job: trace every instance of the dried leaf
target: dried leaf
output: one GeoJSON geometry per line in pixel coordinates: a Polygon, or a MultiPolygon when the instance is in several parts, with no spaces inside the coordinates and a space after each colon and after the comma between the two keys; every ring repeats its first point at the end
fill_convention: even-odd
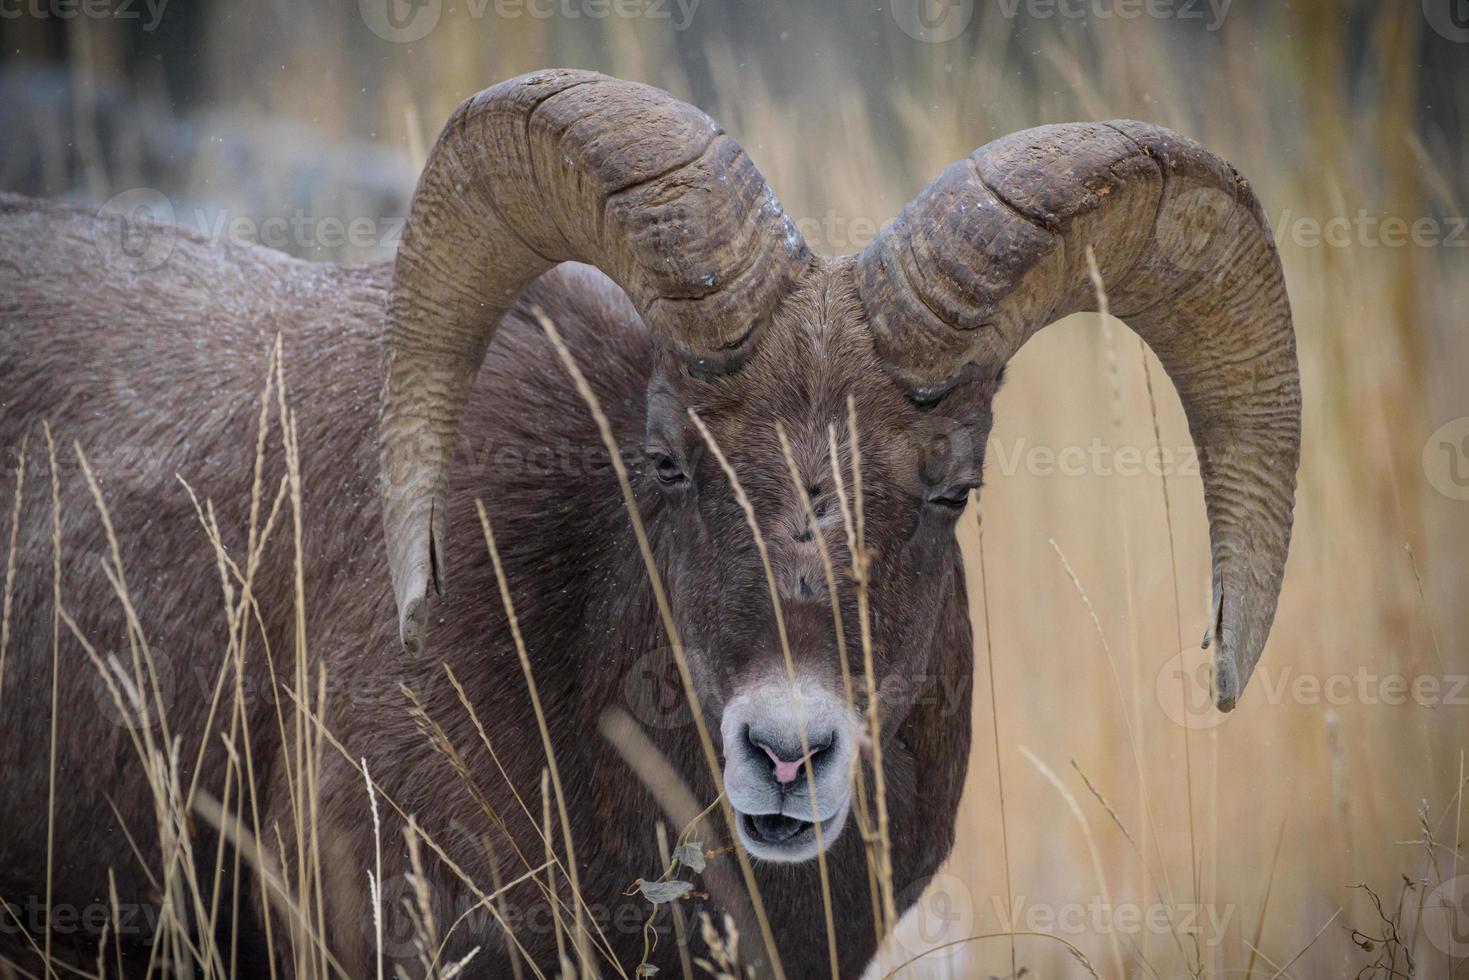
{"type": "Polygon", "coordinates": [[[706,863],[703,847],[700,842],[690,841],[679,845],[673,853],[673,859],[697,873],[704,872],[706,863]]]}
{"type": "Polygon", "coordinates": [[[676,880],[656,882],[642,881],[639,885],[639,889],[646,900],[655,905],[663,904],[674,901],[682,897],[692,889],[691,882],[676,880]]]}

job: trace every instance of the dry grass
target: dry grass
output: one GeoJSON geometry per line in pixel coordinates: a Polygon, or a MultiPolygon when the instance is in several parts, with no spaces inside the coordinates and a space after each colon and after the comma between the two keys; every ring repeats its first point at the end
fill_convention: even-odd
{"type": "MultiPolygon", "coordinates": [[[[254,108],[342,129],[367,117],[376,136],[422,155],[418,120],[432,121],[485,82],[546,64],[570,62],[650,81],[699,100],[749,149],[818,249],[851,251],[941,167],[997,134],[1042,122],[1130,115],[1181,128],[1232,159],[1254,183],[1277,229],[1295,310],[1307,410],[1295,539],[1275,631],[1252,686],[1233,715],[1181,727],[1167,666],[1204,631],[1209,541],[1196,473],[1049,472],[1031,449],[1181,449],[1191,445],[1178,403],[1153,357],[1098,315],[1079,316],[1042,334],[1017,357],[997,407],[982,521],[962,527],[979,649],[970,773],[955,851],[936,887],[888,945],[875,972],[920,976],[1065,976],[1114,971],[1132,977],[1466,976],[1423,932],[1422,896],[1459,872],[1466,705],[1381,704],[1354,692],[1339,703],[1291,692],[1295,678],[1469,674],[1465,505],[1436,493],[1419,462],[1429,432],[1468,411],[1462,382],[1469,368],[1463,252],[1447,246],[1312,245],[1299,239],[1299,219],[1370,213],[1405,218],[1463,215],[1463,145],[1418,123],[1423,100],[1464,103],[1465,92],[1416,92],[1417,10],[1362,13],[1351,30],[1324,0],[1271,14],[1240,10],[1195,47],[1156,22],[1097,21],[1088,33],[1016,26],[982,2],[965,37],[941,46],[913,43],[879,15],[879,42],[866,41],[853,14],[780,13],[790,40],[692,42],[655,24],[521,20],[436,31],[418,45],[375,54],[372,86],[319,84],[354,62],[355,42],[283,46],[277,83],[254,108]],[[1093,929],[1088,907],[1099,901],[1157,911],[1158,928],[1093,929]],[[1039,925],[1030,913],[1061,913],[1088,910],[1080,928],[1039,925]]],[[[235,897],[205,892],[195,869],[243,858],[256,866],[287,934],[267,937],[301,975],[342,976],[320,937],[326,854],[315,836],[321,758],[344,749],[317,720],[325,678],[310,673],[299,623],[294,677],[281,678],[276,723],[295,750],[286,774],[296,822],[289,849],[239,803],[254,780],[237,667],[258,614],[253,583],[268,538],[301,534],[299,453],[275,355],[263,390],[257,457],[272,426],[282,434],[290,471],[279,487],[262,487],[258,462],[245,554],[227,554],[207,500],[195,504],[214,547],[230,634],[213,693],[235,764],[218,800],[181,780],[117,544],[104,562],[130,627],[128,656],[106,660],[88,647],[59,597],[57,623],[86,648],[123,717],[139,717],[134,750],[153,787],[163,853],[151,857],[164,910],[158,957],[231,977],[234,950],[195,947],[182,922],[228,914],[235,897]],[[199,814],[240,847],[194,855],[183,827],[199,814]]],[[[574,879],[576,862],[553,846],[567,820],[554,767],[545,800],[557,813],[523,864],[556,907],[576,970],[618,972],[582,916],[546,879],[574,879]]],[[[311,8],[284,26],[267,16],[227,40],[232,51],[286,30],[322,39],[340,15],[311,8]]],[[[891,918],[879,797],[859,805],[858,825],[873,835],[874,918],[891,918]]],[[[475,963],[444,964],[436,954],[446,929],[419,904],[414,922],[424,971],[447,979],[475,963]]],[[[709,920],[687,925],[717,939],[717,957],[737,965],[740,945],[771,941],[709,920]]],[[[465,882],[489,913],[511,882],[465,882]]],[[[222,80],[241,70],[222,38],[212,50],[222,80]]],[[[11,579],[6,571],[0,681],[3,686],[11,579]]],[[[560,967],[521,959],[529,976],[553,975],[560,967]]],[[[399,807],[355,759],[384,808],[399,807]]],[[[448,858],[420,829],[412,845],[448,858]]],[[[847,515],[856,556],[861,514],[847,515]]],[[[18,473],[15,494],[38,491],[18,473]]]]}

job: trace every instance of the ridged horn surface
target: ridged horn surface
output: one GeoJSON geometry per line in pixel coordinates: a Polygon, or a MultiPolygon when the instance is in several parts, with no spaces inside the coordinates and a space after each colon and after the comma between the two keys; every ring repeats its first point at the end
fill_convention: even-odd
{"type": "Polygon", "coordinates": [[[702,112],[654,88],[581,71],[544,71],[513,79],[480,93],[457,108],[433,147],[413,199],[397,258],[388,308],[380,431],[385,538],[403,642],[413,652],[422,647],[426,591],[443,587],[447,471],[468,389],[499,322],[528,282],[561,261],[579,261],[597,266],[625,290],[658,340],[683,354],[694,369],[714,373],[734,369],[748,357],[777,304],[811,258],[803,239],[743,150],[702,112]]]}
{"type": "Polygon", "coordinates": [[[1252,190],[1229,164],[1191,140],[1147,123],[1118,121],[1038,127],[995,140],[942,172],[857,259],[856,276],[876,348],[890,374],[920,400],[945,392],[965,363],[996,371],[1038,330],[1070,313],[1097,309],[1085,255],[1092,247],[1113,313],[1137,332],[1156,353],[1177,388],[1200,459],[1212,545],[1216,704],[1232,709],[1259,659],[1273,620],[1289,546],[1300,437],[1300,389],[1291,313],[1281,266],[1264,214],[1252,190]]]}

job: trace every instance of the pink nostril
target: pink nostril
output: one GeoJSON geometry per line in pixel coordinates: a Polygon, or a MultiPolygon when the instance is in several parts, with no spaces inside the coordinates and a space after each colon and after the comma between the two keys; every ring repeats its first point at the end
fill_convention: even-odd
{"type": "Polygon", "coordinates": [[[775,768],[775,777],[778,783],[785,784],[795,780],[801,764],[807,760],[814,751],[793,761],[786,761],[782,759],[769,747],[761,743],[757,743],[772,761],[775,768]]]}

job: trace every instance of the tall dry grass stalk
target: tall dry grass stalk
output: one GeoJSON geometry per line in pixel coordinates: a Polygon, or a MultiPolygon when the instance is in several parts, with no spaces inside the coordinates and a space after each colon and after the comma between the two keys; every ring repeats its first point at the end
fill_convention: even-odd
{"type": "MultiPolygon", "coordinates": [[[[594,393],[552,322],[540,308],[532,308],[532,314],[555,348],[578,392],[592,414],[616,475],[626,510],[634,530],[654,598],[678,669],[683,689],[710,774],[714,782],[730,839],[738,840],[736,817],[724,791],[721,769],[693,684],[686,656],[625,468],[609,423],[594,393]]],[[[748,856],[743,849],[736,847],[735,852],[761,934],[770,968],[778,980],[784,980],[784,973],[748,856]]]]}
{"type": "MultiPolygon", "coordinates": [[[[51,511],[53,571],[52,635],[50,672],[51,682],[48,772],[45,892],[45,908],[52,908],[55,837],[56,782],[59,711],[61,607],[61,519],[60,496],[55,447],[50,427],[47,423],[44,428],[51,479],[51,511]]],[[[45,926],[43,954],[48,975],[52,972],[52,936],[51,919],[48,915],[45,926]]]]}
{"type": "MultiPolygon", "coordinates": [[[[699,415],[691,408],[687,413],[728,480],[756,545],[770,598],[788,682],[791,687],[796,716],[796,722],[803,760],[811,757],[811,748],[805,721],[801,689],[792,656],[780,599],[780,594],[770,562],[769,554],[752,505],[735,470],[699,415]]],[[[813,765],[804,765],[804,769],[810,802],[812,823],[815,838],[823,915],[825,923],[828,959],[833,980],[839,980],[839,962],[836,941],[836,929],[833,919],[831,888],[822,824],[817,814],[816,780],[813,765]]],[[[806,496],[798,480],[797,496],[806,496]]],[[[691,711],[701,710],[696,701],[689,706],[691,711]]]]}
{"type": "Polygon", "coordinates": [[[841,473],[834,435],[829,431],[833,480],[847,534],[852,576],[856,586],[856,599],[865,679],[868,730],[867,735],[873,778],[873,795],[876,807],[875,860],[878,891],[881,901],[880,935],[886,935],[896,927],[898,920],[894,896],[888,811],[883,761],[883,741],[872,646],[869,589],[870,556],[867,550],[861,476],[861,452],[855,400],[850,394],[847,400],[847,448],[850,462],[851,506],[847,506],[847,491],[841,473]]]}
{"type": "Polygon", "coordinates": [[[4,691],[5,662],[11,634],[11,613],[14,594],[17,547],[20,526],[21,506],[23,501],[27,452],[29,442],[28,435],[20,445],[11,513],[9,539],[5,568],[3,595],[0,599],[0,703],[3,703],[4,691]]]}
{"type": "MultiPolygon", "coordinates": [[[[1066,785],[1047,765],[1024,746],[1020,746],[1019,751],[1053,786],[1077,821],[1080,827],[1090,855],[1096,886],[1104,906],[1111,906],[1108,888],[1102,862],[1088,818],[1066,785]]],[[[1107,936],[1117,977],[1127,976],[1117,935],[1114,931],[1107,936]]]]}
{"type": "Polygon", "coordinates": [[[998,702],[995,680],[994,660],[988,583],[985,566],[982,516],[976,513],[977,537],[976,551],[985,643],[985,663],[990,697],[989,703],[996,775],[996,793],[999,821],[1006,915],[1004,926],[1010,933],[1010,974],[1012,978],[1019,976],[1014,931],[1016,926],[1010,919],[1010,910],[1015,909],[1009,843],[1009,824],[1006,813],[1004,781],[998,702]]]}
{"type": "MultiPolygon", "coordinates": [[[[567,856],[566,869],[574,902],[578,907],[575,919],[575,947],[584,978],[595,973],[588,945],[578,865],[575,853],[570,817],[567,810],[565,794],[532,666],[521,632],[503,567],[483,501],[477,500],[476,505],[487,548],[490,554],[500,595],[537,721],[538,729],[547,762],[547,776],[555,792],[555,800],[567,856]]],[[[551,829],[547,818],[545,832],[548,861],[554,857],[551,829]]],[[[548,866],[548,878],[554,895],[554,870],[548,866]]],[[[556,918],[558,947],[561,941],[560,921],[556,918]]]]}
{"type": "MultiPolygon", "coordinates": [[[[837,578],[825,532],[815,511],[783,425],[777,419],[775,429],[792,483],[792,492],[801,503],[816,546],[830,603],[837,656],[845,700],[855,713],[858,700],[853,683],[837,578]]],[[[878,881],[881,870],[875,847],[874,823],[867,796],[867,781],[863,773],[860,753],[853,753],[851,777],[856,805],[854,819],[868,846],[864,847],[875,935],[884,936],[880,888],[878,881]]],[[[839,476],[839,466],[834,429],[828,427],[828,456],[845,522],[846,504],[839,476]]]]}

